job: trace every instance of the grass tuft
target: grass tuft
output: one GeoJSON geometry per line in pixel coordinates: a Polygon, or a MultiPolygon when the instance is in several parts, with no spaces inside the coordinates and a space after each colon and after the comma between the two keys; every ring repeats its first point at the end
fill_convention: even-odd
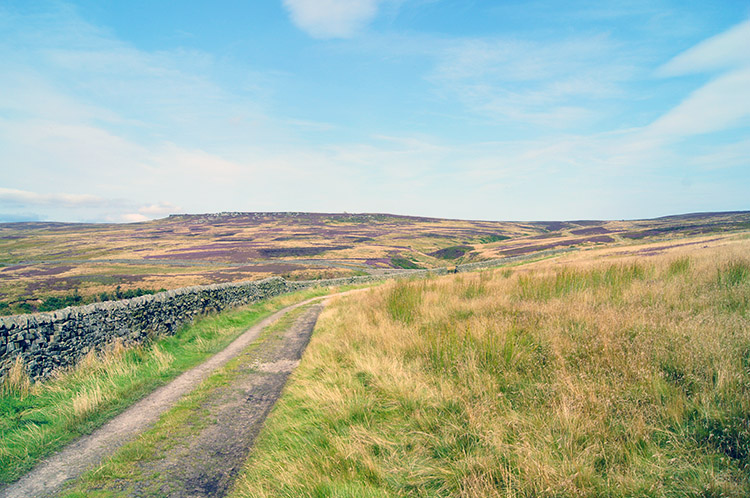
{"type": "Polygon", "coordinates": [[[718,283],[723,286],[730,287],[742,284],[750,280],[750,261],[742,260],[733,260],[718,269],[718,283]]]}
{"type": "Polygon", "coordinates": [[[386,306],[391,317],[395,320],[405,324],[409,324],[413,322],[416,317],[421,300],[422,292],[422,284],[417,282],[398,281],[391,289],[388,295],[386,306]]]}
{"type": "Polygon", "coordinates": [[[26,370],[21,357],[17,357],[12,366],[8,370],[0,383],[0,395],[5,396],[10,396],[15,397],[21,400],[27,396],[31,388],[31,380],[26,370]]]}
{"type": "Polygon", "coordinates": [[[667,271],[667,276],[673,276],[684,275],[688,273],[691,265],[691,261],[689,257],[685,256],[674,260],[670,262],[667,271]]]}

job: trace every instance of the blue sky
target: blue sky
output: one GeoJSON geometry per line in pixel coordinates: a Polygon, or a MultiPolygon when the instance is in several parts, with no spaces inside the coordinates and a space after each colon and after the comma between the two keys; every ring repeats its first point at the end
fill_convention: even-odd
{"type": "Polygon", "coordinates": [[[186,1],[178,2],[84,0],[75,2],[0,0],[0,220],[137,221],[185,212],[252,211],[381,212],[456,218],[505,220],[645,218],[685,212],[750,209],[750,5],[745,1],[644,1],[300,0],[186,1]]]}

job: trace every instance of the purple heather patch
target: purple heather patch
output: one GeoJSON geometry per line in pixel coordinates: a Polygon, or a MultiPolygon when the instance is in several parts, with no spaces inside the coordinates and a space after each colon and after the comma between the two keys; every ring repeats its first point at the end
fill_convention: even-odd
{"type": "Polygon", "coordinates": [[[354,246],[301,246],[303,247],[275,248],[259,248],[258,250],[262,256],[270,258],[279,257],[314,256],[329,251],[348,249],[352,248],[354,246]]]}
{"type": "Polygon", "coordinates": [[[531,223],[537,227],[540,227],[549,231],[558,231],[566,228],[571,225],[565,222],[559,222],[556,221],[552,222],[535,222],[531,223]]]}
{"type": "Polygon", "coordinates": [[[219,260],[229,262],[244,262],[259,258],[259,252],[255,250],[225,250],[218,250],[193,251],[156,255],[150,255],[144,256],[144,259],[155,260],[163,259],[184,260],[219,260]]]}
{"type": "Polygon", "coordinates": [[[500,251],[500,254],[507,256],[512,256],[526,254],[539,251],[554,249],[560,247],[566,247],[584,243],[599,243],[614,242],[614,238],[604,235],[598,236],[580,239],[570,239],[557,241],[549,244],[524,246],[500,251]]]}
{"type": "Polygon", "coordinates": [[[0,272],[5,272],[16,271],[20,269],[27,268],[32,266],[34,265],[28,264],[19,264],[21,265],[16,265],[7,267],[2,269],[0,269],[0,272]]]}
{"type": "Polygon", "coordinates": [[[611,231],[603,227],[589,227],[591,228],[586,228],[574,230],[570,230],[572,234],[585,236],[588,235],[598,235],[611,233],[611,231]]]}
{"type": "Polygon", "coordinates": [[[242,241],[232,241],[234,242],[211,243],[200,245],[196,245],[182,248],[174,249],[167,251],[171,254],[186,253],[200,251],[212,251],[216,250],[220,251],[224,251],[232,249],[252,249],[256,242],[242,241]]]}
{"type": "Polygon", "coordinates": [[[371,259],[366,259],[365,262],[366,265],[372,267],[390,267],[390,258],[373,258],[371,259]]]}
{"type": "Polygon", "coordinates": [[[19,272],[14,276],[19,277],[25,277],[48,276],[58,275],[64,273],[75,267],[71,266],[56,266],[58,267],[38,268],[34,268],[24,271],[19,272]]]}

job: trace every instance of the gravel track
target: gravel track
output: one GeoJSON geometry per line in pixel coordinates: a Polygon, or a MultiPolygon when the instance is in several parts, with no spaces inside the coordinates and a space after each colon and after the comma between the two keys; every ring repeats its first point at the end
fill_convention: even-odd
{"type": "MultiPolygon", "coordinates": [[[[262,330],[290,311],[298,307],[347,293],[340,293],[307,300],[280,310],[247,330],[226,348],[203,363],[184,373],[141,400],[91,434],[78,439],[54,455],[43,461],[18,481],[0,489],[0,498],[40,498],[54,496],[66,484],[97,465],[123,445],[152,426],[162,414],[174,406],[177,401],[195,388],[214,371],[242,353],[260,334],[262,330]]],[[[289,351],[297,351],[301,355],[323,304],[314,306],[294,322],[289,351]],[[300,329],[299,323],[305,320],[306,325],[300,329]],[[310,311],[315,311],[312,319],[310,311]]],[[[269,386],[262,387],[254,396],[250,382],[243,389],[248,392],[246,398],[253,403],[258,400],[265,402],[259,404],[260,421],[254,429],[255,434],[278,395],[268,397],[269,386]]],[[[272,368],[275,361],[279,371],[284,374],[280,385],[280,378],[272,379],[279,393],[289,373],[291,365],[296,365],[296,360],[283,354],[275,360],[266,363],[270,365],[261,366],[258,370],[272,368]]],[[[181,494],[178,496],[219,496],[215,494],[181,494]]]]}

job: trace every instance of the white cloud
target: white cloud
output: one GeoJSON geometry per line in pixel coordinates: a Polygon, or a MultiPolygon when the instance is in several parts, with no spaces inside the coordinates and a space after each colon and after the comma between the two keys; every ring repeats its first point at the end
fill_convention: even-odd
{"type": "Polygon", "coordinates": [[[657,71],[657,75],[666,76],[680,76],[698,73],[719,73],[715,77],[695,90],[680,103],[652,123],[646,131],[655,136],[671,139],[721,131],[748,124],[750,117],[750,19],[704,41],[676,56],[665,64],[657,71]]]}
{"type": "Polygon", "coordinates": [[[379,0],[283,0],[283,4],[289,13],[295,25],[315,38],[347,38],[352,36],[361,28],[373,19],[377,13],[379,0]]]}
{"type": "Polygon", "coordinates": [[[50,193],[40,193],[23,190],[4,188],[0,187],[0,203],[20,205],[26,206],[33,205],[39,206],[44,205],[56,205],[68,207],[94,207],[103,205],[108,202],[104,199],[97,196],[86,194],[50,193]]]}
{"type": "Polygon", "coordinates": [[[170,203],[163,201],[158,203],[144,206],[139,209],[139,213],[143,215],[148,215],[156,217],[160,217],[165,216],[171,214],[175,214],[183,208],[170,203]]]}
{"type": "Polygon", "coordinates": [[[715,71],[721,69],[750,65],[750,19],[735,26],[724,32],[712,37],[681,53],[662,66],[657,72],[660,76],[675,76],[715,71]]]}
{"type": "Polygon", "coordinates": [[[707,83],[693,92],[679,104],[654,122],[650,127],[650,131],[658,136],[679,137],[714,132],[724,130],[744,122],[750,115],[750,66],[746,69],[728,72],[707,83]]]}
{"type": "Polygon", "coordinates": [[[139,213],[129,213],[123,215],[119,217],[118,221],[121,221],[127,223],[134,223],[148,221],[150,218],[146,216],[139,213]]]}
{"type": "Polygon", "coordinates": [[[617,43],[605,36],[594,35],[590,37],[546,42],[511,39],[496,39],[490,38],[455,40],[445,44],[436,52],[437,66],[428,78],[451,97],[455,96],[470,109],[496,120],[518,121],[556,128],[594,121],[601,113],[600,106],[591,103],[622,96],[624,92],[621,86],[634,72],[631,54],[624,54],[617,43]]]}
{"type": "Polygon", "coordinates": [[[170,214],[175,214],[181,211],[182,208],[171,203],[163,201],[156,203],[142,206],[137,209],[137,212],[133,212],[111,216],[109,217],[110,221],[131,223],[147,221],[153,219],[165,217],[170,214]]]}

